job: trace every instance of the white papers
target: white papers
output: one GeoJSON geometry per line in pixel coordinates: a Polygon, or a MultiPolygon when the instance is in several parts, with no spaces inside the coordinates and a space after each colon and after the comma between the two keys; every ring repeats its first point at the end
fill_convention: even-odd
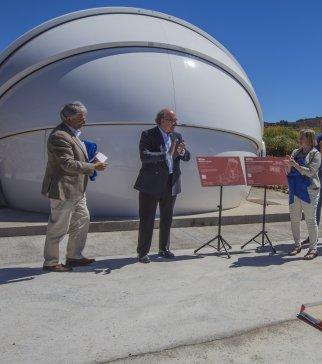
{"type": "Polygon", "coordinates": [[[108,157],[103,154],[104,153],[99,152],[95,155],[95,159],[99,162],[104,163],[107,161],[108,157]]]}

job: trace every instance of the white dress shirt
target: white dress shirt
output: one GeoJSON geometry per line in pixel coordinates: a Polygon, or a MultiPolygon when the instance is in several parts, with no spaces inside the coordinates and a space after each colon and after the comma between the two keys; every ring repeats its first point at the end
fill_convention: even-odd
{"type": "Polygon", "coordinates": [[[166,154],[166,162],[169,170],[169,174],[172,174],[173,172],[173,158],[170,152],[172,146],[172,142],[171,135],[166,133],[159,127],[159,129],[162,135],[164,141],[166,154]]]}
{"type": "Polygon", "coordinates": [[[79,129],[75,129],[70,126],[69,125],[65,123],[65,124],[72,132],[77,138],[79,138],[81,134],[81,130],[79,129]]]}

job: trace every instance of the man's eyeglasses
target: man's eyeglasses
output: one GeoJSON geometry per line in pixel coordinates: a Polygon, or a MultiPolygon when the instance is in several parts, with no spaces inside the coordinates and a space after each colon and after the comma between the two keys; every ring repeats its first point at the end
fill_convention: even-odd
{"type": "Polygon", "coordinates": [[[177,123],[177,120],[175,120],[168,118],[163,118],[164,120],[169,121],[173,123],[177,123]]]}

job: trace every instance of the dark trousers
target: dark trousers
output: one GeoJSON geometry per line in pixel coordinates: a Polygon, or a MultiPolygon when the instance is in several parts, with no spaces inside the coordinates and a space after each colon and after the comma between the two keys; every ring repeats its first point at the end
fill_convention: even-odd
{"type": "Polygon", "coordinates": [[[149,253],[149,252],[151,246],[156,210],[159,203],[160,216],[159,237],[159,250],[163,251],[169,249],[170,239],[170,231],[172,222],[174,205],[175,205],[176,196],[172,196],[172,176],[170,175],[164,194],[160,197],[151,195],[141,192],[139,194],[139,215],[140,219],[139,228],[137,252],[140,258],[149,253]]]}

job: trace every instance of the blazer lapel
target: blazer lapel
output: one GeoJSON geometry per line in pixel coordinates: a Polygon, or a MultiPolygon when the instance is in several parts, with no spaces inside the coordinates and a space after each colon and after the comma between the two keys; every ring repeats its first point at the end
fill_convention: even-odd
{"type": "MultiPolygon", "coordinates": [[[[158,147],[159,147],[163,146],[162,147],[165,148],[165,145],[163,137],[161,132],[158,126],[157,128],[156,126],[155,130],[156,140],[158,147]]],[[[161,147],[160,149],[161,152],[161,147]]]]}
{"type": "Polygon", "coordinates": [[[173,144],[176,140],[178,141],[179,140],[176,134],[175,133],[171,133],[170,136],[172,145],[171,143],[172,146],[173,144]]]}
{"type": "Polygon", "coordinates": [[[85,146],[79,138],[75,136],[73,136],[73,138],[79,147],[80,147],[84,154],[88,162],[89,158],[88,160],[88,154],[85,146]]]}
{"type": "Polygon", "coordinates": [[[87,161],[89,160],[88,157],[87,151],[85,146],[78,137],[76,137],[70,129],[64,124],[66,123],[61,123],[61,129],[62,129],[71,135],[71,136],[75,142],[79,147],[81,149],[85,156],[87,161]]]}

